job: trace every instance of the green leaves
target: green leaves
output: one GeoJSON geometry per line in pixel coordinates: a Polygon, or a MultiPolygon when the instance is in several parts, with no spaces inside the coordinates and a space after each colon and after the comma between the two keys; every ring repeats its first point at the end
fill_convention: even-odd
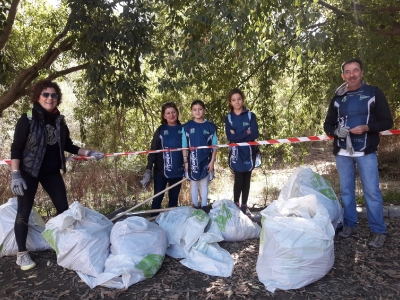
{"type": "MultiPolygon", "coordinates": [[[[341,83],[339,66],[345,59],[355,56],[361,57],[365,64],[365,79],[383,89],[393,108],[400,107],[399,85],[400,79],[399,18],[397,0],[367,0],[360,4],[349,1],[296,1],[238,0],[232,1],[210,0],[115,1],[97,0],[83,1],[65,0],[60,8],[46,7],[43,2],[23,0],[18,8],[18,16],[5,50],[0,53],[0,77],[1,83],[0,112],[28,93],[31,86],[40,78],[60,79],[78,70],[80,74],[71,78],[80,88],[79,97],[82,104],[78,114],[80,120],[96,115],[98,119],[93,124],[110,121],[113,115],[126,113],[133,126],[141,126],[135,134],[151,134],[159,119],[159,106],[167,99],[180,103],[185,120],[191,118],[187,108],[193,98],[204,99],[209,109],[208,117],[222,129],[226,113],[225,96],[232,87],[242,88],[247,96],[246,105],[257,114],[262,138],[288,137],[310,131],[322,134],[321,123],[333,90],[341,83]]],[[[5,21],[11,2],[3,2],[6,7],[0,7],[0,23],[5,21]]],[[[145,143],[145,137],[140,136],[137,146],[145,143]]],[[[86,132],[89,141],[92,133],[86,132]]],[[[117,144],[115,139],[110,144],[117,144]]]]}
{"type": "MultiPolygon", "coordinates": [[[[155,18],[152,8],[139,1],[118,2],[123,6],[121,12],[115,10],[117,2],[101,1],[83,1],[67,0],[63,2],[66,6],[56,8],[46,5],[44,1],[34,2],[27,1],[21,1],[16,21],[5,51],[5,55],[1,55],[3,66],[0,70],[0,78],[6,78],[6,85],[10,86],[14,82],[24,82],[18,85],[18,90],[5,90],[0,98],[0,112],[24,95],[28,93],[30,88],[38,78],[46,78],[56,79],[61,75],[66,75],[77,70],[86,70],[85,75],[89,85],[87,96],[96,96],[97,101],[107,101],[114,106],[134,106],[138,97],[145,96],[145,87],[146,75],[142,73],[142,60],[153,51],[151,40],[155,26],[155,18]],[[10,65],[16,67],[11,70],[10,65]],[[115,94],[124,96],[115,97],[115,94]]],[[[7,10],[2,9],[0,15],[4,15],[7,10]]]]}

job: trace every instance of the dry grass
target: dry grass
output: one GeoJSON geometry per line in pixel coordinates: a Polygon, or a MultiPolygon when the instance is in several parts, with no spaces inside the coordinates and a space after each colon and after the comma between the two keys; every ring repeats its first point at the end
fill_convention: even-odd
{"type": "MultiPolygon", "coordinates": [[[[152,186],[147,190],[143,190],[139,182],[142,178],[143,167],[140,167],[140,162],[131,157],[121,157],[117,158],[107,158],[98,162],[90,161],[85,162],[77,161],[68,163],[68,171],[64,176],[67,189],[69,202],[78,201],[88,207],[106,214],[122,206],[129,208],[152,196],[152,186]]],[[[331,142],[310,142],[310,153],[301,159],[295,154],[293,163],[286,163],[279,157],[275,158],[272,165],[263,162],[262,167],[253,171],[252,181],[249,199],[249,206],[255,208],[262,208],[266,206],[278,197],[280,190],[294,170],[301,165],[307,165],[327,179],[332,185],[337,195],[340,195],[339,182],[332,150],[331,142]]],[[[400,136],[386,136],[382,138],[378,154],[382,193],[384,197],[385,204],[400,204],[400,187],[398,183],[400,178],[400,136]]],[[[221,199],[233,199],[233,174],[229,168],[216,163],[215,179],[210,183],[209,203],[221,199]]],[[[11,175],[8,166],[0,166],[0,204],[5,202],[11,197],[10,184],[11,175]]],[[[35,206],[47,217],[53,216],[55,212],[52,203],[45,192],[40,187],[36,196],[35,206]]],[[[189,205],[191,202],[189,181],[182,185],[179,201],[180,205],[189,205]]],[[[359,204],[363,203],[361,183],[357,178],[356,191],[359,204]]],[[[168,202],[166,195],[162,205],[166,206],[168,202]]],[[[150,205],[145,205],[141,209],[147,209],[150,205]]]]}
{"type": "MultiPolygon", "coordinates": [[[[400,299],[399,270],[400,218],[385,219],[388,226],[388,239],[383,249],[372,249],[368,247],[369,229],[366,219],[359,219],[359,232],[357,236],[345,240],[335,237],[335,264],[328,274],[318,281],[299,289],[269,293],[258,279],[256,271],[259,243],[257,239],[231,243],[224,242],[219,245],[227,250],[236,261],[232,276],[227,278],[209,276],[186,268],[175,259],[166,255],[163,265],[154,277],[133,285],[126,290],[118,290],[101,287],[91,289],[81,281],[75,272],[63,268],[57,265],[55,252],[49,251],[31,253],[38,266],[31,271],[23,272],[15,264],[15,257],[2,257],[0,264],[1,299],[183,299],[314,299],[400,299]]],[[[69,165],[70,171],[64,176],[70,201],[77,200],[87,206],[100,211],[112,210],[121,205],[129,207],[152,195],[151,191],[143,191],[140,186],[141,172],[132,171],[129,163],[112,164],[108,160],[97,162],[74,162],[69,165]]],[[[277,161],[272,167],[264,166],[254,172],[250,198],[254,206],[264,207],[278,196],[281,187],[293,172],[301,163],[287,164],[277,161]]],[[[399,137],[396,143],[392,143],[387,146],[383,143],[379,153],[379,165],[381,172],[381,183],[383,194],[394,193],[400,200],[398,187],[399,137]]],[[[330,181],[337,192],[339,184],[330,145],[326,143],[315,143],[312,153],[304,158],[304,164],[311,167],[330,181]]],[[[210,187],[210,201],[231,197],[232,189],[232,175],[230,170],[217,165],[217,175],[210,187]]],[[[11,195],[9,188],[10,175],[9,168],[2,167],[0,171],[0,194],[5,202],[11,195]]],[[[37,204],[42,206],[49,215],[53,214],[52,205],[44,192],[40,190],[37,195],[37,204]]],[[[183,186],[180,198],[181,205],[187,204],[190,198],[188,181],[183,186]]]]}

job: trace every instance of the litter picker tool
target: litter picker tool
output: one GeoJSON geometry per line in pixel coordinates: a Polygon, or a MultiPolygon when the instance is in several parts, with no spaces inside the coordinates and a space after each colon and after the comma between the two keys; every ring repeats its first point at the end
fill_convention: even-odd
{"type": "Polygon", "coordinates": [[[164,193],[174,187],[182,183],[188,179],[184,178],[182,180],[170,186],[149,198],[139,203],[138,204],[122,213],[119,214],[111,219],[110,220],[111,222],[115,220],[120,218],[129,212],[144,204],[148,202],[154,198],[164,193]]]}

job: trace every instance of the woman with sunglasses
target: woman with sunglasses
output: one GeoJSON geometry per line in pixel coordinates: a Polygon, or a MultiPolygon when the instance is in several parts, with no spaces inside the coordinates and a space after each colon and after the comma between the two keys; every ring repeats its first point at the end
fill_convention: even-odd
{"type": "MultiPolygon", "coordinates": [[[[166,189],[167,183],[170,186],[182,180],[184,172],[182,151],[167,152],[151,153],[148,156],[148,161],[143,179],[140,181],[144,189],[149,186],[151,179],[151,173],[154,164],[154,195],[166,189]]],[[[162,105],[161,114],[161,124],[155,132],[151,144],[151,150],[178,148],[182,147],[182,127],[179,118],[179,111],[175,103],[168,102],[162,105]]],[[[168,207],[174,207],[178,206],[178,198],[181,187],[181,183],[168,191],[169,201],[168,207]]],[[[164,194],[163,193],[153,199],[151,209],[160,209],[164,194]]],[[[151,214],[154,216],[158,214],[151,214]]]]}
{"type": "Polygon", "coordinates": [[[22,115],[16,125],[13,142],[11,148],[11,160],[12,178],[11,189],[18,199],[18,207],[14,229],[18,250],[16,263],[24,270],[29,270],[37,265],[32,261],[26,247],[26,243],[28,232],[28,221],[33,205],[39,182],[48,194],[54,205],[58,215],[68,209],[68,204],[65,185],[60,170],[66,171],[66,162],[64,151],[83,156],[90,156],[99,161],[104,155],[103,153],[81,148],[73,144],[63,116],[56,107],[62,102],[62,94],[58,84],[48,80],[38,82],[33,88],[31,99],[33,107],[30,111],[22,115]]]}

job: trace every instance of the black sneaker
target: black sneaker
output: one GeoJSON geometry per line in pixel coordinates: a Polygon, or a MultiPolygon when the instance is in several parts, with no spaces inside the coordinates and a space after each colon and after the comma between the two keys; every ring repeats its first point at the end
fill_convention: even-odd
{"type": "Polygon", "coordinates": [[[243,204],[242,204],[240,208],[243,213],[249,217],[251,217],[251,213],[248,208],[247,205],[243,204]]]}
{"type": "Polygon", "coordinates": [[[207,214],[211,211],[210,210],[209,206],[202,206],[202,210],[207,214]]]}

